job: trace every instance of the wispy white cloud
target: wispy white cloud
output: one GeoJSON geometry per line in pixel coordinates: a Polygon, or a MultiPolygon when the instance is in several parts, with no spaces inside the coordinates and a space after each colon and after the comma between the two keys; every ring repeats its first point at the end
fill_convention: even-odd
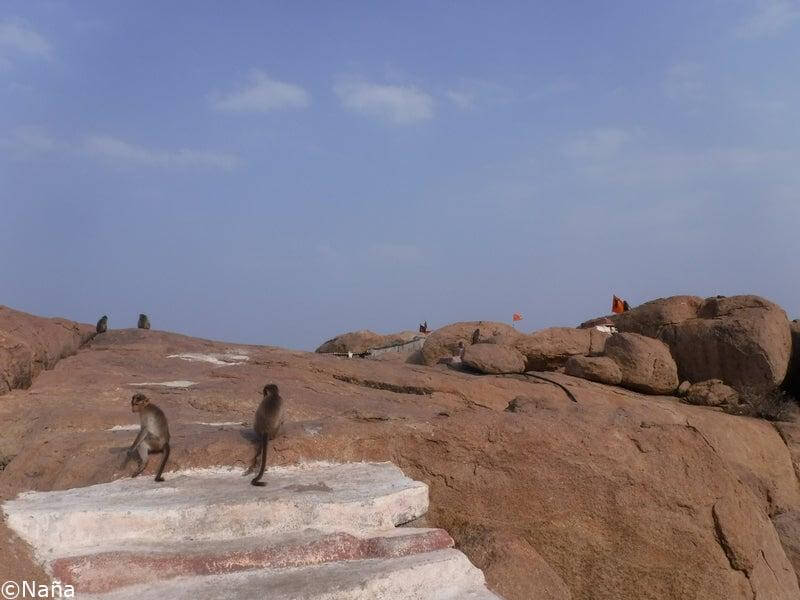
{"type": "Polygon", "coordinates": [[[295,84],[279,81],[268,76],[262,71],[256,69],[251,71],[246,84],[231,92],[223,94],[215,93],[210,98],[212,107],[216,110],[234,112],[264,112],[283,109],[296,108],[303,108],[309,106],[311,101],[310,94],[303,88],[295,84]]]}
{"type": "Polygon", "coordinates": [[[337,84],[334,89],[344,107],[366,115],[383,119],[395,124],[403,125],[425,120],[432,118],[434,114],[434,100],[429,94],[413,86],[387,85],[375,84],[364,82],[351,82],[337,84]]]}
{"type": "Polygon", "coordinates": [[[476,103],[474,95],[468,92],[452,90],[448,90],[445,94],[448,99],[461,109],[470,109],[474,108],[476,103]]]}
{"type": "Polygon", "coordinates": [[[578,89],[579,85],[567,77],[561,77],[549,83],[542,85],[529,94],[528,98],[531,100],[538,100],[544,98],[567,93],[578,89]]]}
{"type": "Polygon", "coordinates": [[[19,127],[6,136],[0,136],[0,148],[12,156],[22,157],[52,152],[61,148],[61,144],[54,138],[45,132],[43,129],[35,127],[19,127]]]}
{"type": "Polygon", "coordinates": [[[490,81],[473,78],[463,78],[454,86],[445,92],[445,96],[458,107],[462,109],[472,109],[482,105],[503,104],[513,101],[517,98],[517,94],[510,87],[490,81]]]}
{"type": "Polygon", "coordinates": [[[39,155],[54,154],[66,156],[89,156],[124,166],[171,168],[209,168],[225,170],[233,169],[241,164],[239,157],[231,154],[188,149],[164,150],[147,148],[107,135],[90,135],[76,140],[60,139],[51,135],[41,127],[20,127],[5,135],[0,135],[0,150],[12,157],[24,159],[39,155]]]}
{"type": "Polygon", "coordinates": [[[392,262],[406,263],[417,262],[423,258],[422,250],[418,246],[407,244],[381,243],[373,245],[370,249],[370,253],[373,257],[392,262]]]}
{"type": "Polygon", "coordinates": [[[569,158],[581,160],[603,160],[615,156],[621,148],[633,139],[633,134],[625,130],[617,128],[602,128],[584,133],[566,141],[562,145],[562,153],[569,158]]]}
{"type": "Polygon", "coordinates": [[[735,32],[738,37],[745,38],[756,38],[773,37],[788,29],[800,20],[800,0],[758,0],[755,13],[740,23],[735,32]]]}
{"type": "Polygon", "coordinates": [[[767,149],[743,146],[737,147],[713,147],[686,151],[674,150],[652,150],[639,144],[597,161],[578,165],[577,172],[597,184],[606,184],[614,186],[641,186],[647,189],[657,189],[663,186],[682,185],[696,180],[720,177],[726,180],[736,177],[751,179],[766,179],[776,183],[788,178],[800,184],[793,167],[800,161],[800,153],[791,149],[767,149]]]}
{"type": "Polygon", "coordinates": [[[238,166],[241,162],[238,157],[232,154],[183,149],[169,151],[142,147],[111,136],[103,135],[93,135],[85,138],[80,148],[90,155],[117,163],[126,166],[142,166],[168,168],[188,168],[192,167],[230,170],[238,166]]]}
{"type": "MultiPolygon", "coordinates": [[[[5,86],[5,90],[10,93],[17,94],[29,94],[33,92],[35,88],[28,84],[17,81],[11,81],[5,86]]],[[[2,70],[2,66],[0,64],[0,70],[2,70]]]]}
{"type": "Polygon", "coordinates": [[[51,58],[51,46],[45,38],[21,21],[7,19],[0,22],[0,62],[8,63],[10,55],[22,55],[35,58],[46,59],[51,58]]]}
{"type": "Polygon", "coordinates": [[[518,91],[509,86],[494,82],[475,78],[463,78],[455,85],[446,91],[444,95],[454,104],[461,109],[474,109],[480,106],[500,105],[520,101],[536,101],[545,98],[570,92],[578,88],[575,82],[565,77],[561,77],[547,83],[543,83],[528,91],[518,91]]]}
{"type": "Polygon", "coordinates": [[[685,62],[672,65],[667,71],[663,84],[663,88],[668,97],[674,100],[678,101],[694,103],[704,100],[706,96],[706,89],[704,81],[704,73],[703,68],[700,64],[691,62],[685,62]]]}

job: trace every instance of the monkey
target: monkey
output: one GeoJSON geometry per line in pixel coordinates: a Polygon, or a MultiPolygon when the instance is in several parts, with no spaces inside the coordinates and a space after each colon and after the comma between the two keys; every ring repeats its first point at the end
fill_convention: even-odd
{"type": "Polygon", "coordinates": [[[127,465],[128,461],[138,452],[139,465],[132,477],[137,477],[146,467],[149,452],[163,452],[163,457],[155,478],[155,482],[164,482],[162,474],[170,454],[169,441],[170,437],[167,419],[163,411],[155,405],[142,393],[137,393],[132,396],[131,404],[132,412],[139,413],[141,426],[136,439],[128,450],[123,467],[127,465]]]}
{"type": "Polygon", "coordinates": [[[140,314],[139,317],[137,327],[140,329],[150,329],[150,323],[148,318],[146,314],[140,314]]]}
{"type": "Polygon", "coordinates": [[[480,331],[477,327],[476,330],[473,332],[471,342],[472,344],[476,344],[480,342],[480,331]]]}
{"type": "Polygon", "coordinates": [[[459,341],[458,346],[458,358],[463,359],[465,351],[465,346],[463,341],[459,341]]]}
{"type": "Polygon", "coordinates": [[[260,469],[256,477],[250,481],[253,486],[266,486],[265,482],[261,481],[265,468],[268,442],[275,437],[283,423],[284,417],[283,399],[280,395],[278,386],[274,384],[266,384],[263,389],[263,397],[256,411],[255,416],[254,430],[258,439],[258,444],[254,458],[249,468],[245,471],[244,476],[254,472],[260,453],[261,459],[260,469]]]}
{"type": "Polygon", "coordinates": [[[96,325],[96,333],[103,333],[107,331],[107,327],[108,317],[104,314],[98,321],[96,325]]]}

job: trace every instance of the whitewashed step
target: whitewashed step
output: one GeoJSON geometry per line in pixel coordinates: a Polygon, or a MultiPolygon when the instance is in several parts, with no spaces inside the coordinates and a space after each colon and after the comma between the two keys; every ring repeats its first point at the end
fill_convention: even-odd
{"type": "Polygon", "coordinates": [[[310,463],[291,467],[277,467],[267,470],[264,488],[252,487],[240,471],[220,468],[168,473],[166,482],[157,484],[148,478],[128,479],[66,491],[25,493],[1,506],[10,527],[32,546],[38,559],[54,578],[75,586],[81,599],[174,598],[244,600],[260,598],[275,600],[403,600],[498,600],[485,586],[483,575],[462,553],[452,549],[453,541],[444,530],[395,527],[425,514],[428,507],[428,486],[408,478],[392,463],[310,463]]]}
{"type": "Polygon", "coordinates": [[[299,568],[258,570],[202,577],[181,577],[162,582],[131,586],[109,593],[98,595],[81,595],[82,600],[214,600],[465,600],[499,600],[485,588],[483,573],[473,566],[463,554],[455,550],[449,549],[390,559],[375,559],[338,562],[299,568]]]}
{"type": "Polygon", "coordinates": [[[109,483],[62,491],[25,493],[2,505],[8,524],[35,549],[37,556],[44,561],[91,552],[110,551],[143,540],[150,542],[191,542],[240,538],[256,536],[264,539],[312,528],[322,533],[346,533],[357,535],[380,529],[386,530],[424,515],[428,507],[428,485],[409,479],[392,463],[309,463],[297,466],[269,468],[265,475],[266,487],[255,487],[237,470],[209,469],[167,473],[165,482],[157,484],[150,478],[122,479],[109,483]]]}
{"type": "Polygon", "coordinates": [[[100,593],[131,585],[156,582],[183,576],[223,574],[254,569],[298,567],[339,561],[378,558],[393,558],[451,548],[454,540],[444,530],[403,527],[384,531],[377,531],[361,538],[344,533],[325,534],[312,530],[269,538],[255,537],[195,542],[143,543],[127,543],[113,551],[58,558],[48,566],[54,578],[85,593],[100,593]]]}

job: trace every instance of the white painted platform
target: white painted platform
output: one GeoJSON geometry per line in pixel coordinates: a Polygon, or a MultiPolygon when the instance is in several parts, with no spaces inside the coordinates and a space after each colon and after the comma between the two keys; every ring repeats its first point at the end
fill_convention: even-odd
{"type": "Polygon", "coordinates": [[[125,540],[145,539],[163,541],[228,539],[256,535],[270,536],[312,527],[321,532],[339,531],[357,533],[380,528],[387,529],[425,514],[428,506],[428,486],[405,477],[392,463],[309,463],[301,467],[272,467],[264,475],[265,487],[251,486],[240,470],[212,469],[165,473],[165,482],[156,485],[150,477],[128,478],[88,487],[54,492],[30,492],[4,504],[8,524],[47,560],[88,550],[99,551],[118,547],[125,540]]]}
{"type": "Polygon", "coordinates": [[[269,468],[264,477],[266,487],[253,487],[239,469],[216,468],[164,473],[166,481],[157,485],[151,478],[122,479],[110,483],[62,491],[25,493],[1,506],[10,527],[33,548],[36,556],[55,578],[75,586],[80,598],[99,599],[198,598],[330,600],[369,599],[498,599],[484,585],[483,574],[461,553],[451,548],[453,541],[443,530],[395,527],[426,514],[428,506],[428,486],[407,477],[392,463],[353,463],[337,464],[316,462],[297,466],[269,468]]]}
{"type": "Polygon", "coordinates": [[[80,596],[86,600],[208,600],[224,600],[232,598],[239,600],[443,600],[497,600],[497,596],[486,590],[482,573],[472,565],[462,553],[452,549],[447,549],[399,558],[336,562],[315,566],[290,569],[267,569],[241,572],[219,576],[181,577],[156,585],[149,584],[127,587],[111,593],[80,596]]]}

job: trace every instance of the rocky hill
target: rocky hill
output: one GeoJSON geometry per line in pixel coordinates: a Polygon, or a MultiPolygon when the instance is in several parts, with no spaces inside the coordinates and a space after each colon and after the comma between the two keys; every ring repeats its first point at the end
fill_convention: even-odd
{"type": "MultiPolygon", "coordinates": [[[[50,491],[115,481],[130,474],[120,468],[122,452],[136,433],[129,403],[134,391],[144,391],[169,416],[173,450],[166,474],[197,467],[248,465],[254,445],[248,428],[264,382],[277,382],[288,404],[288,424],[270,449],[269,465],[293,465],[302,461],[392,461],[409,477],[429,484],[430,506],[422,526],[442,527],[484,575],[490,588],[507,599],[577,600],[800,599],[796,570],[800,570],[800,428],[792,421],[771,422],[723,411],[795,377],[790,324],[782,310],[756,297],[705,300],[684,297],[657,302],[606,320],[620,332],[614,335],[588,326],[522,334],[505,325],[482,322],[457,324],[432,332],[414,357],[398,354],[379,360],[213,342],[155,330],[112,330],[92,338],[89,326],[0,309],[0,384],[10,389],[0,399],[0,503],[29,490],[50,491]],[[689,404],[675,395],[682,380],[695,385],[716,379],[736,393],[718,407],[689,404]],[[466,343],[463,365],[440,363],[458,352],[458,342],[466,343]],[[558,386],[518,373],[528,370],[567,387],[575,403],[558,386]],[[481,331],[477,345],[471,343],[475,328],[481,331]]],[[[0,528],[0,580],[46,577],[26,544],[4,523],[0,528]]]]}

